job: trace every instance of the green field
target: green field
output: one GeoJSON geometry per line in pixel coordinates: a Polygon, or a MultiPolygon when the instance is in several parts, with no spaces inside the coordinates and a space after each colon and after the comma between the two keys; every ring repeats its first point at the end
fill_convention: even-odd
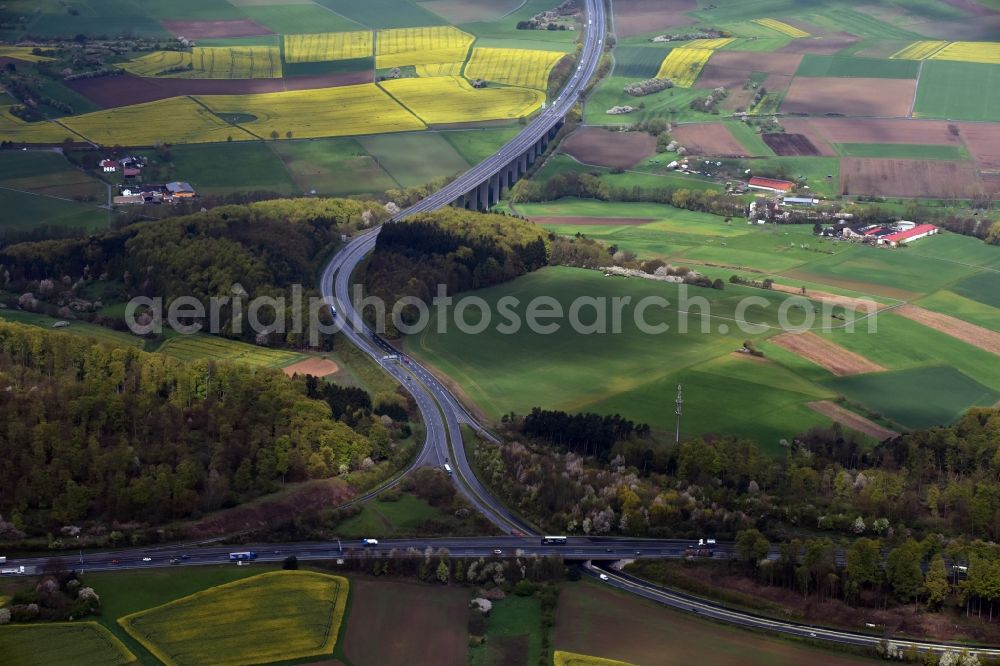
{"type": "Polygon", "coordinates": [[[241,664],[293,659],[332,653],[346,610],[349,583],[345,578],[304,571],[282,571],[264,573],[249,579],[223,584],[165,604],[120,618],[119,623],[151,653],[169,666],[185,664],[241,664]]]}
{"type": "Polygon", "coordinates": [[[965,410],[974,406],[992,406],[1000,397],[1000,392],[991,390],[955,369],[947,366],[936,366],[886,373],[876,373],[836,379],[830,383],[831,387],[856,402],[860,402],[899,423],[912,429],[921,429],[950,424],[965,410]],[[928,393],[927,387],[933,387],[933,393],[928,393]]]}
{"type": "Polygon", "coordinates": [[[916,116],[979,121],[987,120],[1000,121],[1000,68],[993,64],[936,61],[924,61],[919,81],[914,110],[916,116]]]}
{"type": "Polygon", "coordinates": [[[470,164],[474,165],[492,155],[501,147],[516,136],[519,130],[515,128],[506,128],[504,129],[489,129],[441,131],[440,135],[451,144],[454,149],[470,164]]]}
{"type": "Polygon", "coordinates": [[[377,164],[382,168],[402,187],[420,186],[438,178],[455,176],[469,169],[470,165],[454,147],[450,142],[436,133],[414,133],[372,136],[358,139],[358,143],[375,159],[377,164]]]}
{"type": "Polygon", "coordinates": [[[960,295],[986,305],[996,308],[1000,308],[1000,275],[996,272],[983,272],[971,276],[960,281],[951,286],[952,290],[960,295]]]}
{"type": "MultiPolygon", "coordinates": [[[[916,303],[922,307],[949,315],[983,327],[996,329],[1000,318],[1000,304],[992,306],[956,293],[954,285],[951,290],[943,290],[921,299],[916,303]]],[[[1000,277],[995,273],[980,273],[965,281],[989,277],[1000,284],[1000,277]]],[[[981,294],[987,298],[992,297],[996,300],[1000,300],[1000,291],[986,291],[981,294]]]]}
{"type": "MultiPolygon", "coordinates": [[[[69,328],[58,329],[68,334],[84,336],[96,341],[120,347],[129,347],[144,348],[144,340],[125,332],[117,331],[101,326],[79,321],[72,321],[69,328]]],[[[46,315],[10,309],[0,309],[0,319],[51,330],[54,323],[61,320],[46,315]]]]}
{"type": "Polygon", "coordinates": [[[485,644],[470,648],[469,666],[493,666],[503,664],[537,664],[542,653],[540,632],[541,614],[541,603],[537,597],[523,597],[509,594],[506,598],[495,602],[487,620],[486,631],[487,640],[485,644]]]}
{"type": "Polygon", "coordinates": [[[733,136],[743,147],[749,155],[757,157],[774,157],[775,153],[763,140],[760,135],[753,127],[741,122],[731,122],[726,124],[727,128],[733,136]]]}
{"type": "Polygon", "coordinates": [[[222,195],[242,191],[270,191],[285,195],[293,195],[301,192],[271,144],[260,142],[232,142],[234,143],[204,145],[200,144],[182,145],[171,147],[169,161],[164,163],[158,159],[157,153],[150,151],[145,155],[159,167],[161,181],[182,180],[190,183],[202,195],[222,195]]]}
{"type": "Polygon", "coordinates": [[[358,23],[338,14],[321,4],[278,4],[267,6],[247,6],[241,8],[243,13],[252,20],[271,29],[275,33],[288,34],[352,31],[360,27],[358,23]]]}
{"type": "Polygon", "coordinates": [[[377,29],[441,25],[446,22],[436,14],[422,8],[415,2],[408,0],[315,0],[318,4],[356,23],[377,29]]]}
{"type": "Polygon", "coordinates": [[[420,523],[441,517],[439,511],[414,495],[403,493],[394,501],[376,501],[365,503],[361,508],[361,512],[337,525],[337,534],[345,538],[364,538],[374,534],[387,538],[394,536],[406,536],[415,535],[420,523]]]}
{"type": "Polygon", "coordinates": [[[796,72],[796,76],[813,77],[854,77],[916,79],[920,65],[919,61],[851,57],[845,56],[828,56],[812,54],[806,54],[796,72]]]}
{"type": "Polygon", "coordinates": [[[300,191],[327,195],[380,194],[398,185],[361,146],[355,139],[317,139],[305,141],[272,142],[269,146],[278,156],[300,191]]]}
{"type": "Polygon", "coordinates": [[[636,46],[623,45],[615,49],[614,54],[615,62],[614,75],[618,77],[637,79],[645,79],[655,77],[658,72],[662,62],[672,48],[661,44],[656,45],[636,46]]]}
{"type": "Polygon", "coordinates": [[[242,363],[257,367],[270,367],[274,368],[286,366],[303,359],[305,355],[290,351],[261,347],[238,341],[200,333],[190,335],[179,335],[166,340],[158,351],[185,362],[200,360],[218,360],[242,363]]]}
{"type": "Polygon", "coordinates": [[[518,48],[572,52],[578,33],[574,31],[517,30],[516,25],[519,21],[526,20],[541,12],[553,9],[552,0],[527,0],[508,16],[496,20],[459,24],[460,29],[477,36],[475,47],[518,48]]]}
{"type": "MultiPolygon", "coordinates": [[[[739,331],[733,319],[740,298],[750,295],[764,297],[769,305],[746,315],[748,321],[772,326],[782,295],[728,284],[725,291],[694,288],[687,295],[710,303],[711,318],[702,319],[700,306],[685,302],[677,285],[649,281],[602,277],[600,272],[550,267],[501,286],[475,293],[493,305],[501,298],[510,295],[522,301],[516,309],[523,318],[527,301],[538,295],[551,296],[568,312],[570,301],[579,296],[609,299],[627,294],[633,303],[623,311],[621,332],[605,337],[574,332],[566,319],[555,333],[532,332],[525,326],[514,336],[496,331],[499,318],[485,331],[477,335],[457,331],[453,323],[445,334],[432,329],[406,341],[408,350],[442,370],[461,385],[466,395],[493,418],[512,410],[521,414],[536,406],[576,411],[592,409],[604,413],[617,412],[665,431],[673,426],[673,415],[662,407],[663,391],[681,381],[691,381],[695,396],[686,407],[686,432],[719,432],[754,437],[770,450],[776,450],[778,440],[824,420],[804,408],[805,402],[833,395],[829,390],[798,378],[777,364],[763,364],[729,356],[748,338],[761,337],[739,331]],[[667,323],[669,331],[650,335],[637,328],[632,307],[647,295],[669,299],[667,308],[650,308],[645,315],[649,323],[667,323]],[[767,393],[783,410],[770,410],[766,418],[743,409],[726,410],[723,418],[717,405],[737,400],[752,401],[767,393]],[[681,316],[677,310],[691,311],[691,317],[681,316]],[[689,332],[681,332],[684,321],[689,332]],[[709,329],[702,333],[703,320],[709,329]]],[[[580,320],[593,322],[593,309],[583,311],[580,320]]],[[[466,322],[477,322],[474,310],[466,313],[466,322]]]]}
{"type": "Polygon", "coordinates": [[[0,659],[3,663],[20,666],[50,666],[54,664],[71,664],[85,666],[112,666],[136,663],[136,657],[104,627],[97,623],[88,621],[72,623],[38,623],[31,625],[9,625],[0,627],[0,659]]]}
{"type": "Polygon", "coordinates": [[[0,228],[25,231],[44,226],[73,228],[91,230],[106,228],[108,223],[108,212],[96,207],[96,205],[64,200],[31,193],[0,189],[0,228]]]}
{"type": "Polygon", "coordinates": [[[602,80],[597,86],[586,102],[584,119],[587,124],[596,125],[627,125],[654,118],[665,118],[673,121],[716,120],[716,116],[690,109],[689,104],[693,99],[707,95],[705,90],[693,88],[672,88],[640,98],[633,97],[623,92],[623,87],[638,78],[613,75],[602,80]],[[606,111],[615,106],[628,106],[638,107],[641,101],[645,108],[623,115],[608,115],[606,111]]]}
{"type": "Polygon", "coordinates": [[[913,159],[965,160],[970,158],[968,152],[962,145],[887,144],[850,143],[832,144],[843,157],[867,157],[878,158],[913,159]]]}

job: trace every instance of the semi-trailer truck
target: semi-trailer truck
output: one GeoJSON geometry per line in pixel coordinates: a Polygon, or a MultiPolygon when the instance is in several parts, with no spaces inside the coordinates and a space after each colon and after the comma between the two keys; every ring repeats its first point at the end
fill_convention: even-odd
{"type": "Polygon", "coordinates": [[[0,568],[0,575],[23,575],[26,573],[24,565],[21,566],[8,568],[0,568]]]}

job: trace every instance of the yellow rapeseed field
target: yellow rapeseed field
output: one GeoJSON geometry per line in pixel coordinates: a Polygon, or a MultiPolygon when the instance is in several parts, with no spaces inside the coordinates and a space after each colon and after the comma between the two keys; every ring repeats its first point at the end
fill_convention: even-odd
{"type": "Polygon", "coordinates": [[[417,76],[422,77],[453,76],[460,76],[464,62],[453,62],[451,63],[439,63],[419,64],[414,66],[417,76]]]}
{"type": "Polygon", "coordinates": [[[802,38],[809,37],[812,35],[805,31],[783,22],[770,18],[761,18],[759,19],[753,19],[753,22],[781,33],[793,38],[802,38]]]}
{"type": "MultiPolygon", "coordinates": [[[[292,138],[308,138],[372,134],[426,129],[422,122],[373,83],[332,88],[255,94],[203,96],[196,98],[216,113],[253,115],[256,119],[240,123],[241,127],[261,138],[270,139],[275,131],[280,138],[285,138],[287,132],[292,132],[292,138]]],[[[430,79],[410,79],[422,84],[430,79]]]]}
{"type": "Polygon", "coordinates": [[[715,49],[721,48],[735,41],[735,38],[716,38],[712,39],[696,39],[691,41],[684,45],[684,48],[692,48],[715,49]]]}
{"type": "Polygon", "coordinates": [[[0,57],[7,57],[30,62],[41,62],[54,60],[54,58],[32,54],[34,47],[26,46],[22,46],[0,45],[0,57]]]}
{"type": "Polygon", "coordinates": [[[71,138],[76,141],[82,140],[71,131],[53,121],[40,121],[28,123],[13,115],[9,112],[10,106],[0,107],[0,141],[9,141],[17,143],[60,143],[67,138],[71,138]]]}
{"type": "Polygon", "coordinates": [[[677,87],[691,87],[697,79],[702,69],[714,52],[712,49],[688,48],[681,47],[671,50],[662,63],[657,78],[669,78],[677,87]]]}
{"type": "Polygon", "coordinates": [[[452,26],[429,27],[393,29],[379,31],[376,35],[376,68],[387,68],[421,64],[463,62],[475,37],[452,26]]]}
{"type": "Polygon", "coordinates": [[[475,48],[465,71],[466,77],[470,79],[482,79],[510,85],[546,90],[548,86],[549,75],[553,67],[565,54],[551,51],[504,48],[475,48]]]}
{"type": "Polygon", "coordinates": [[[380,84],[394,97],[427,124],[444,124],[505,119],[517,119],[527,116],[540,107],[546,96],[540,91],[513,87],[476,89],[466,80],[460,77],[436,77],[426,79],[408,78],[385,81],[380,84]]]}
{"type": "Polygon", "coordinates": [[[1000,64],[1000,42],[978,42],[958,41],[949,44],[931,55],[928,59],[994,64],[1000,64]]]}
{"type": "Polygon", "coordinates": [[[562,651],[554,651],[554,666],[635,666],[626,662],[599,657],[568,652],[562,651]]]}
{"type": "Polygon", "coordinates": [[[190,143],[225,142],[229,136],[235,141],[250,140],[254,137],[237,127],[231,126],[198,103],[187,97],[176,97],[168,99],[104,110],[60,120],[63,124],[95,143],[102,145],[147,146],[158,143],[190,143]]]}
{"type": "Polygon", "coordinates": [[[275,571],[217,586],[154,608],[122,617],[117,621],[127,632],[167,666],[197,665],[211,663],[221,666],[251,664],[300,659],[332,652],[344,617],[349,589],[349,581],[342,577],[304,571],[275,571]]]}
{"type": "Polygon", "coordinates": [[[900,50],[890,56],[891,60],[892,59],[923,60],[931,56],[949,44],[949,42],[942,40],[924,40],[912,43],[900,50]]]}
{"type": "Polygon", "coordinates": [[[273,46],[241,46],[237,47],[194,47],[191,52],[179,51],[156,51],[120,65],[125,70],[136,75],[148,77],[161,76],[174,78],[224,79],[278,78],[282,76],[281,59],[279,49],[273,46]]]}
{"type": "Polygon", "coordinates": [[[284,58],[286,63],[300,63],[333,61],[368,57],[373,54],[373,33],[369,31],[356,31],[352,32],[336,32],[289,35],[284,36],[284,58]]]}

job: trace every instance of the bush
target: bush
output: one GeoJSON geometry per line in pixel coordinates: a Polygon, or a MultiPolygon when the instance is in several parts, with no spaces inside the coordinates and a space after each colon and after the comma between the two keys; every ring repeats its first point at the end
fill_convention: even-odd
{"type": "Polygon", "coordinates": [[[298,570],[299,567],[297,557],[292,555],[285,558],[282,565],[282,570],[298,570]]]}

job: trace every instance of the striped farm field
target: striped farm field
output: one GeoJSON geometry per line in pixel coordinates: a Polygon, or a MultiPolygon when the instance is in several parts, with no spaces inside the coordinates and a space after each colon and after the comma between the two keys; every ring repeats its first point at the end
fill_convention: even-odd
{"type": "Polygon", "coordinates": [[[673,81],[675,86],[687,88],[692,86],[697,79],[702,69],[715,51],[711,49],[687,48],[677,48],[670,51],[663,61],[657,74],[657,78],[668,78],[673,81]]]}
{"type": "Polygon", "coordinates": [[[96,622],[80,622],[40,623],[29,625],[8,625],[0,627],[0,661],[6,664],[16,664],[20,666],[47,666],[60,663],[70,663],[82,666],[114,666],[137,663],[136,657],[107,629],[96,622]]]}
{"type": "Polygon", "coordinates": [[[554,666],[636,666],[626,662],[595,656],[579,654],[557,650],[554,653],[554,666]]]}
{"type": "Polygon", "coordinates": [[[691,48],[716,49],[726,46],[736,41],[736,38],[716,38],[712,39],[696,39],[689,42],[683,48],[691,48]]]}
{"type": "Polygon", "coordinates": [[[912,43],[900,50],[890,56],[891,60],[892,59],[923,60],[933,55],[949,44],[949,42],[944,40],[924,40],[912,43]]]}
{"type": "Polygon", "coordinates": [[[34,47],[28,46],[20,46],[0,45],[0,57],[7,57],[21,60],[29,62],[41,62],[54,60],[54,58],[33,54],[34,47]]]}
{"type": "Polygon", "coordinates": [[[464,74],[471,79],[482,79],[510,85],[546,90],[551,70],[564,54],[558,52],[539,50],[529,50],[502,48],[475,48],[464,74]]]}
{"type": "Polygon", "coordinates": [[[0,141],[9,141],[17,143],[55,143],[62,142],[65,138],[70,137],[76,140],[80,139],[74,133],[54,122],[49,121],[26,122],[9,113],[9,106],[0,107],[0,141]]]}
{"type": "Polygon", "coordinates": [[[450,63],[437,63],[419,64],[414,66],[417,76],[422,77],[457,76],[461,75],[464,62],[452,62],[450,63]]]}
{"type": "Polygon", "coordinates": [[[802,38],[809,37],[812,35],[805,31],[783,22],[770,18],[753,19],[753,22],[776,31],[793,38],[802,38]]]}
{"type": "Polygon", "coordinates": [[[349,581],[342,577],[304,571],[275,571],[213,587],[154,608],[119,618],[118,622],[128,633],[167,666],[197,665],[201,664],[238,665],[302,659],[332,653],[345,612],[349,589],[349,581]]]}
{"type": "Polygon", "coordinates": [[[342,32],[288,35],[284,36],[284,58],[286,63],[301,63],[334,61],[368,57],[373,54],[373,33],[369,31],[355,31],[351,32],[342,32]]]}
{"type": "Polygon", "coordinates": [[[391,29],[379,31],[376,35],[376,67],[380,69],[420,64],[464,62],[475,37],[452,26],[435,26],[430,27],[391,29]]]}
{"type": "Polygon", "coordinates": [[[523,88],[493,88],[475,89],[466,79],[459,77],[437,77],[425,79],[408,78],[385,81],[380,84],[390,94],[427,124],[446,124],[492,120],[516,120],[527,116],[541,107],[546,95],[539,91],[523,88]]]}
{"type": "Polygon", "coordinates": [[[942,60],[991,64],[1000,64],[1000,42],[979,42],[957,41],[948,45],[929,56],[930,60],[942,60]]]}
{"type": "MultiPolygon", "coordinates": [[[[423,123],[374,84],[362,84],[332,88],[242,95],[218,95],[199,97],[199,101],[216,113],[229,114],[247,114],[255,118],[239,123],[241,127],[261,138],[270,138],[273,132],[284,139],[290,131],[293,138],[310,138],[372,134],[426,129],[423,123]]],[[[407,79],[424,87],[430,79],[407,79]]]]}
{"type": "Polygon", "coordinates": [[[225,142],[229,136],[235,141],[254,139],[252,135],[227,123],[193,99],[186,97],[175,97],[147,103],[115,108],[64,119],[60,122],[89,140],[100,145],[149,146],[158,143],[192,143],[225,142]]]}
{"type": "Polygon", "coordinates": [[[240,46],[236,47],[194,47],[191,52],[179,51],[155,51],[139,58],[119,65],[124,69],[137,76],[202,79],[234,79],[281,78],[282,72],[280,52],[276,46],[240,46]]]}
{"type": "Polygon", "coordinates": [[[182,361],[208,360],[237,362],[256,367],[268,367],[279,368],[296,362],[303,359],[304,355],[289,351],[260,347],[239,341],[208,335],[197,334],[177,336],[166,341],[158,351],[182,361]]]}

